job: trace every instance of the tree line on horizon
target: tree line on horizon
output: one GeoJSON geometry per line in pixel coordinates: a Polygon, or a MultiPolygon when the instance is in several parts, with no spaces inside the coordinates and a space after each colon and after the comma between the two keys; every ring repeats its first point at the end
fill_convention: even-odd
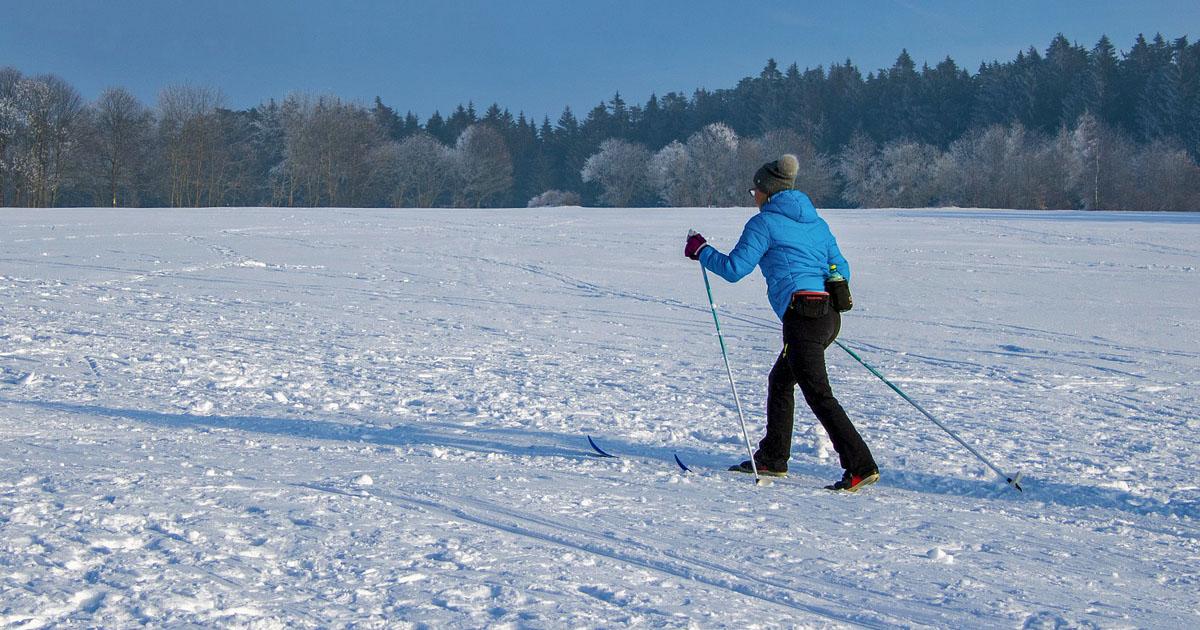
{"type": "Polygon", "coordinates": [[[863,75],[851,61],[801,70],[769,60],[760,73],[726,89],[652,95],[644,104],[628,104],[618,93],[579,118],[568,106],[554,123],[547,116],[539,122],[493,104],[480,115],[472,103],[422,121],[410,111],[403,116],[378,98],[369,106],[326,95],[295,94],[243,110],[227,109],[218,89],[192,86],[167,86],[151,108],[122,88],[110,88],[88,104],[68,82],[54,75],[26,76],[14,67],[0,67],[0,206],[130,206],[153,207],[254,206],[510,207],[532,205],[747,206],[746,184],[758,165],[789,151],[802,161],[797,185],[824,207],[964,207],[1123,210],[1200,210],[1200,42],[1138,37],[1130,51],[1119,53],[1106,36],[1089,50],[1058,35],[1043,53],[1032,47],[1006,62],[983,63],[973,75],[950,59],[918,68],[905,50],[891,67],[863,75]]]}

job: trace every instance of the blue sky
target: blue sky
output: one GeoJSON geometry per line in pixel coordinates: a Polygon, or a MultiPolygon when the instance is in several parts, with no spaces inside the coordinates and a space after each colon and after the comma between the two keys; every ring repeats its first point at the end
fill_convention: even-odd
{"type": "Polygon", "coordinates": [[[918,63],[936,63],[948,55],[973,72],[982,61],[1007,60],[1032,44],[1042,51],[1058,31],[1090,48],[1106,32],[1120,50],[1127,50],[1137,34],[1200,37],[1200,1],[1012,0],[981,2],[946,0],[897,0],[820,2],[760,0],[749,2],[649,0],[390,1],[368,0],[0,0],[0,65],[11,65],[29,74],[54,73],[66,78],[90,100],[107,86],[125,86],[150,105],[161,87],[180,82],[221,88],[230,107],[243,108],[296,91],[329,93],[368,103],[377,95],[401,112],[411,110],[422,117],[473,100],[481,111],[492,101],[538,119],[547,114],[554,120],[565,104],[582,113],[619,90],[629,102],[643,102],[652,93],[731,87],[742,77],[757,74],[768,58],[811,67],[851,58],[864,73],[890,65],[905,47],[918,63]]]}

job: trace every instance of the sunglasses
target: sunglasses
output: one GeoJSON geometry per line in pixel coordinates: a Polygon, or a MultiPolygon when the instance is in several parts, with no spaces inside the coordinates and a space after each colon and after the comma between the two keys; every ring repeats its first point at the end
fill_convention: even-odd
{"type": "Polygon", "coordinates": [[[757,191],[755,188],[752,188],[748,190],[748,191],[751,197],[755,197],[755,195],[757,191]]]}

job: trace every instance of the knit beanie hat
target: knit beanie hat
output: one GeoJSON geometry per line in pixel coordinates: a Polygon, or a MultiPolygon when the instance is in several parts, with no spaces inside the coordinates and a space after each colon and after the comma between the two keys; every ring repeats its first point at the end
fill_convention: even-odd
{"type": "Polygon", "coordinates": [[[781,191],[793,188],[799,165],[797,157],[792,154],[785,154],[777,160],[767,163],[758,169],[754,177],[754,187],[769,196],[781,191]]]}

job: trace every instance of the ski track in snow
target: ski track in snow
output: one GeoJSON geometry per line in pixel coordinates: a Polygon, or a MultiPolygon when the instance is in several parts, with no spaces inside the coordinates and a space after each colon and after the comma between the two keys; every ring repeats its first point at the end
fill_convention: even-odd
{"type": "MultiPolygon", "coordinates": [[[[852,265],[856,309],[844,317],[841,339],[1011,475],[1022,470],[1026,492],[1017,494],[837,347],[828,354],[834,389],[877,455],[884,479],[861,496],[831,494],[820,487],[840,475],[831,446],[800,404],[790,478],[761,489],[722,468],[746,456],[698,269],[680,255],[684,233],[694,227],[727,251],[752,210],[541,209],[474,211],[226,209],[194,211],[0,210],[0,627],[104,626],[371,627],[1189,627],[1200,623],[1200,485],[1196,484],[1200,342],[1196,341],[1200,218],[1189,215],[887,210],[824,212],[852,265]],[[593,457],[586,434],[619,459],[593,457]],[[675,454],[697,472],[680,472],[675,454]]],[[[779,349],[779,330],[758,271],[734,286],[715,278],[713,288],[748,421],[760,435],[766,375],[779,349]]]]}

